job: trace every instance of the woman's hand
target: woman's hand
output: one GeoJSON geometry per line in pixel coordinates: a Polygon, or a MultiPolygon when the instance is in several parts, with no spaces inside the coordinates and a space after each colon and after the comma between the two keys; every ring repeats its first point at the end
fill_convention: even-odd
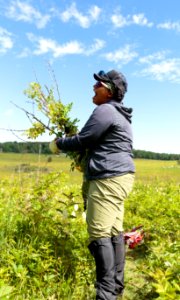
{"type": "Polygon", "coordinates": [[[59,154],[61,152],[56,143],[56,140],[58,139],[53,140],[51,143],[50,141],[49,148],[53,154],[59,154]]]}

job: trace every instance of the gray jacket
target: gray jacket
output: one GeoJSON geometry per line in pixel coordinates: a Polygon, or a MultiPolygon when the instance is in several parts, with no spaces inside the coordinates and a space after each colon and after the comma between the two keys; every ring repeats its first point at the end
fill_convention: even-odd
{"type": "Polygon", "coordinates": [[[81,131],[76,135],[72,137],[61,138],[57,140],[57,146],[61,149],[67,151],[84,151],[88,148],[88,158],[86,171],[85,175],[87,179],[91,180],[110,177],[117,176],[129,173],[134,173],[135,171],[132,155],[132,141],[133,141],[131,125],[131,115],[132,109],[124,107],[121,103],[112,100],[107,103],[97,106],[81,131]]]}

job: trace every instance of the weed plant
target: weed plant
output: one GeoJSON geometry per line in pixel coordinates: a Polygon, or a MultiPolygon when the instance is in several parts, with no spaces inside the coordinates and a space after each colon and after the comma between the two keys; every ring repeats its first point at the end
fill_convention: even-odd
{"type": "Polygon", "coordinates": [[[20,185],[18,179],[11,182],[5,180],[1,182],[0,189],[0,222],[1,230],[0,245],[1,249],[0,270],[0,299],[35,299],[83,299],[84,295],[91,295],[94,272],[93,262],[87,249],[87,240],[86,227],[83,213],[79,186],[74,186],[70,189],[66,184],[66,175],[58,173],[52,173],[49,175],[43,175],[38,179],[28,179],[24,175],[20,185]]]}
{"type": "MultiPolygon", "coordinates": [[[[72,174],[67,172],[69,164],[65,165],[63,159],[53,157],[54,161],[50,162],[51,171],[43,173],[41,168],[39,174],[36,170],[30,168],[30,173],[22,172],[18,174],[14,171],[13,176],[2,178],[0,182],[0,247],[1,251],[0,264],[0,299],[21,300],[90,300],[95,299],[94,283],[95,279],[95,268],[93,259],[87,248],[88,240],[86,230],[85,215],[83,211],[83,203],[81,195],[81,176],[72,183],[72,174]],[[58,159],[60,159],[63,172],[59,172],[58,159]],[[53,162],[56,170],[52,171],[53,162]]],[[[132,227],[143,224],[145,232],[144,243],[133,250],[126,248],[126,255],[127,259],[125,277],[126,286],[124,300],[149,300],[153,299],[166,300],[176,300],[180,298],[179,278],[180,270],[178,259],[180,249],[179,234],[180,236],[179,217],[180,213],[179,209],[180,187],[176,179],[165,181],[162,174],[160,181],[156,176],[155,180],[137,180],[132,193],[125,203],[125,220],[124,225],[125,231],[129,231],[132,227]]],[[[39,166],[44,166],[43,157],[39,166]]],[[[154,172],[160,175],[160,168],[154,172]]],[[[13,166],[19,165],[17,159],[13,166]]],[[[25,161],[29,166],[33,162],[25,161]]],[[[21,160],[21,164],[26,163],[21,160]]]]}

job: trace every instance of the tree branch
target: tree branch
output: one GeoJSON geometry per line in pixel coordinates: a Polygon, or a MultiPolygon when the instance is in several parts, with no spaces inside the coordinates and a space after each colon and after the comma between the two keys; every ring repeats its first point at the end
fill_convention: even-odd
{"type": "Polygon", "coordinates": [[[50,131],[56,135],[56,134],[49,126],[45,124],[38,118],[32,113],[29,112],[25,109],[19,106],[11,101],[11,103],[19,109],[23,111],[25,114],[26,112],[26,114],[30,121],[31,121],[30,118],[31,117],[42,125],[43,125],[44,128],[50,131]]]}

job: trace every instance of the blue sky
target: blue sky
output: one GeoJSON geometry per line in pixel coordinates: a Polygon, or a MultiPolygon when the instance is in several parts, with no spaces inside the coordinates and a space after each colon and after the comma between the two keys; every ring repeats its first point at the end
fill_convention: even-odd
{"type": "MultiPolygon", "coordinates": [[[[24,139],[19,132],[7,130],[28,129],[29,122],[25,114],[14,106],[12,102],[31,111],[28,100],[23,93],[30,82],[38,80],[41,84],[50,87],[54,84],[49,66],[53,69],[59,87],[62,103],[74,102],[71,115],[80,119],[79,128],[83,126],[95,107],[92,102],[94,81],[93,73],[103,70],[108,71],[112,69],[119,70],[126,76],[128,83],[128,91],[125,97],[124,105],[133,108],[133,118],[134,148],[144,150],[169,153],[180,153],[180,140],[179,136],[180,126],[180,17],[180,0],[153,0],[149,1],[141,0],[110,0],[102,1],[98,0],[90,1],[79,0],[75,1],[61,0],[27,0],[0,0],[0,64],[1,68],[0,77],[0,142],[24,139]]],[[[46,135],[39,140],[50,140],[53,138],[46,135]]]]}

